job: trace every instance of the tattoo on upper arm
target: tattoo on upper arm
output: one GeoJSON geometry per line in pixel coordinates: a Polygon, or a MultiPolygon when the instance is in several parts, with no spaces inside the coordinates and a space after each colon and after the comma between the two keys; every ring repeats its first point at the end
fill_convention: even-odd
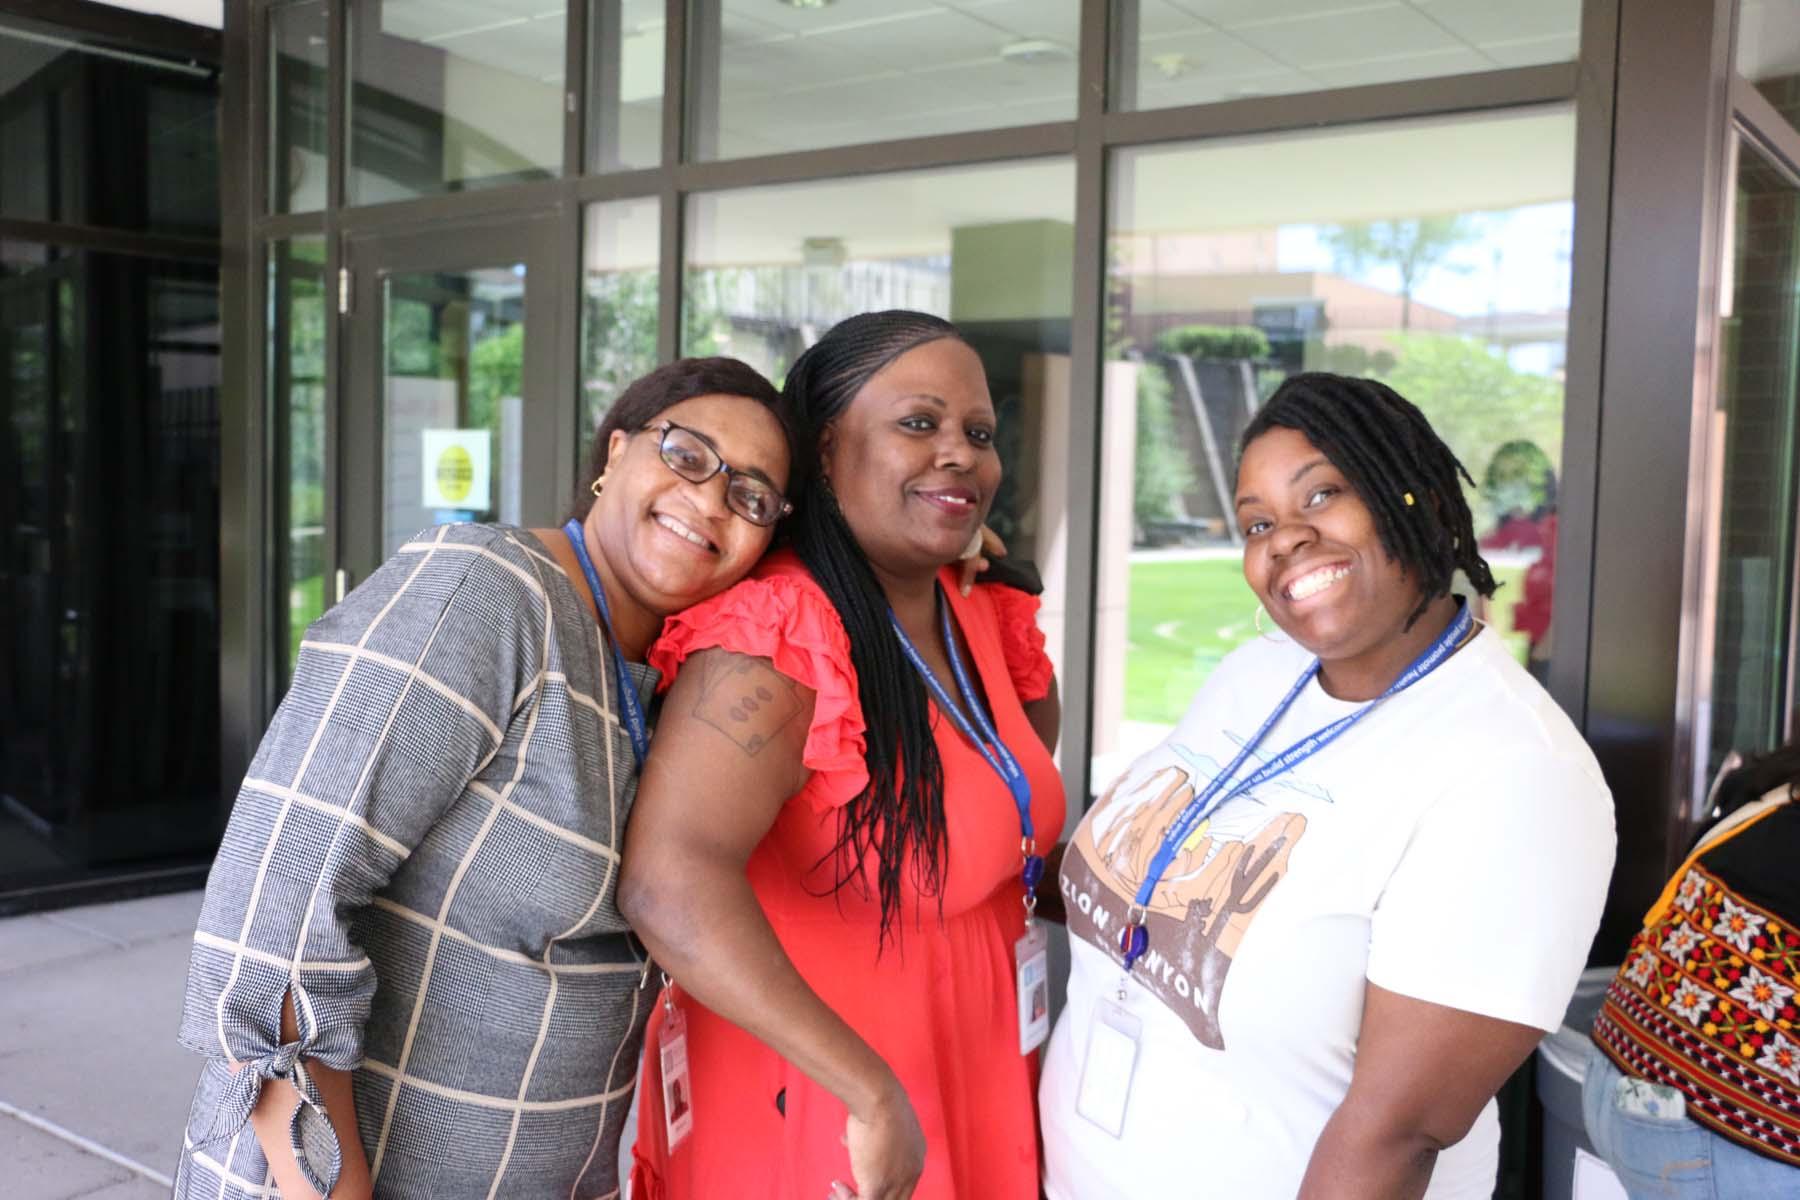
{"type": "Polygon", "coordinates": [[[803,710],[796,683],[777,671],[766,659],[720,656],[707,663],[700,694],[691,714],[728,737],[752,758],[803,710]]]}

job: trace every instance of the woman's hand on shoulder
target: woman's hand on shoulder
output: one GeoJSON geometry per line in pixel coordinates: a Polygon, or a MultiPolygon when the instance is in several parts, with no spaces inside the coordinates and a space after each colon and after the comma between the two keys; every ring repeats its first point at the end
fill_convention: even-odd
{"type": "Polygon", "coordinates": [[[984,524],[961,559],[960,592],[965,597],[969,595],[978,577],[991,566],[991,559],[1007,556],[1006,544],[991,528],[984,524]]]}

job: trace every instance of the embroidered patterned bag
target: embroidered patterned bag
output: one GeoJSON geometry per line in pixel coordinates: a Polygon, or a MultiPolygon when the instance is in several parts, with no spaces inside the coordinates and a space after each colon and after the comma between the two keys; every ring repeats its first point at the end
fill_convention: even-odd
{"type": "Polygon", "coordinates": [[[1787,799],[1704,843],[1681,869],[1647,917],[1609,989],[1592,1033],[1597,1044],[1627,1074],[1676,1088],[1686,1095],[1689,1117],[1758,1152],[1800,1167],[1800,929],[1800,806],[1787,799]]]}

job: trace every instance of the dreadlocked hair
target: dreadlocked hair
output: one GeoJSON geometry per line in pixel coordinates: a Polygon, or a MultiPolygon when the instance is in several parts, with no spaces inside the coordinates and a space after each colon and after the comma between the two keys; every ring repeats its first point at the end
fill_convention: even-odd
{"type": "MultiPolygon", "coordinates": [[[[940,902],[947,841],[942,763],[930,727],[925,688],[906,657],[889,621],[890,604],[821,472],[813,472],[803,485],[783,534],[835,608],[847,632],[865,726],[868,785],[840,811],[837,843],[829,855],[836,861],[835,891],[862,877],[862,865],[873,851],[881,916],[881,945],[898,929],[903,883],[909,870],[919,894],[937,896],[940,902]]],[[[919,312],[893,310],[856,315],[836,325],[795,361],[782,391],[799,429],[802,445],[816,453],[825,430],[849,405],[873,376],[907,351],[929,342],[962,336],[950,322],[919,312]]]]}
{"type": "Polygon", "coordinates": [[[1344,475],[1374,517],[1382,545],[1420,584],[1423,598],[1407,620],[1408,628],[1424,614],[1431,601],[1448,594],[1455,574],[1460,569],[1477,592],[1492,597],[1497,585],[1479,550],[1461,480],[1475,486],[1473,478],[1416,406],[1379,381],[1310,371],[1287,378],[1245,428],[1239,444],[1240,458],[1251,442],[1275,426],[1299,431],[1344,475]]]}

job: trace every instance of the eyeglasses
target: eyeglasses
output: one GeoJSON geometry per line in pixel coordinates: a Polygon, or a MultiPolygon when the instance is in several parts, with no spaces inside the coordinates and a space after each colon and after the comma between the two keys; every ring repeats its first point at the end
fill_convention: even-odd
{"type": "Polygon", "coordinates": [[[696,484],[703,483],[722,473],[727,476],[726,501],[732,512],[760,528],[770,526],[793,511],[793,505],[765,480],[725,463],[714,446],[703,435],[672,422],[646,427],[660,434],[659,454],[663,463],[681,478],[696,484]]]}

